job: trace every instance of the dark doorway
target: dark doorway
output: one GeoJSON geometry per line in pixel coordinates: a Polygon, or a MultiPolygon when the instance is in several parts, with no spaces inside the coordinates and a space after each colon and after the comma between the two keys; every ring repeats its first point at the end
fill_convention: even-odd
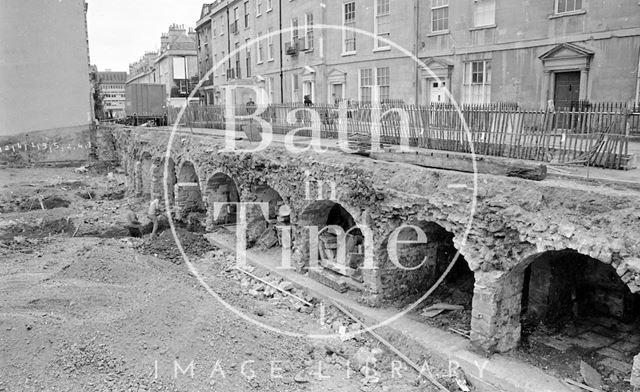
{"type": "Polygon", "coordinates": [[[554,101],[556,109],[569,109],[578,104],[580,95],[580,72],[563,72],[555,74],[555,88],[554,101]]]}

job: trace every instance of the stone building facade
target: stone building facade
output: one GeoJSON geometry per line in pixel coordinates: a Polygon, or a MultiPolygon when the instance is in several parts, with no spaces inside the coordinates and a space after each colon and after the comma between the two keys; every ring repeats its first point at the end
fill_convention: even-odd
{"type": "Polygon", "coordinates": [[[137,83],[155,83],[164,85],[166,89],[167,104],[173,106],[181,106],[197,84],[198,74],[198,52],[196,46],[196,32],[192,29],[187,30],[183,25],[170,25],[167,33],[161,35],[159,52],[147,52],[138,62],[130,64],[130,77],[126,84],[137,83]]]}
{"type": "Polygon", "coordinates": [[[380,98],[422,104],[455,100],[464,103],[517,102],[526,107],[545,107],[551,99],[561,107],[569,107],[579,101],[636,101],[640,92],[638,66],[640,54],[640,7],[634,0],[623,0],[613,5],[604,1],[568,0],[481,0],[471,1],[431,0],[384,0],[322,1],[220,0],[204,5],[197,27],[200,37],[201,75],[235,49],[252,40],[253,44],[226,61],[207,83],[211,103],[220,101],[219,87],[240,81],[264,87],[272,102],[300,102],[306,94],[316,103],[333,103],[339,100],[369,101],[373,92],[379,92],[380,98]],[[341,26],[364,30],[371,35],[339,31],[341,26]],[[375,36],[391,40],[399,46],[389,45],[375,36]],[[410,56],[418,58],[424,65],[418,65],[410,56]],[[335,26],[322,30],[319,25],[335,26]],[[267,35],[282,29],[282,34],[267,35]]]}
{"type": "Polygon", "coordinates": [[[106,71],[98,72],[98,77],[100,81],[100,85],[102,96],[103,104],[104,118],[121,118],[125,117],[125,86],[127,78],[127,72],[115,72],[107,69],[106,71]]]}

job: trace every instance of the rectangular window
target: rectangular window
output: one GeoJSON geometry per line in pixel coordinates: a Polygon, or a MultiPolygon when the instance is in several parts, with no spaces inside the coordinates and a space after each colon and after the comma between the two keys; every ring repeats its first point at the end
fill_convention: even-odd
{"type": "Polygon", "coordinates": [[[246,30],[249,26],[249,3],[248,1],[244,3],[244,27],[246,30]]]}
{"type": "Polygon", "coordinates": [[[310,12],[305,15],[305,49],[308,50],[312,50],[314,46],[313,39],[314,41],[313,30],[313,13],[310,12]]]}
{"type": "Polygon", "coordinates": [[[291,95],[292,102],[299,102],[299,78],[298,74],[293,73],[295,74],[292,74],[292,97],[291,95]]]}
{"type": "Polygon", "coordinates": [[[449,26],[448,27],[449,11],[448,4],[449,0],[431,0],[431,12],[432,32],[437,32],[444,31],[448,30],[449,26]]]}
{"type": "Polygon", "coordinates": [[[298,26],[298,21],[297,17],[295,17],[291,19],[291,43],[292,47],[295,47],[298,42],[299,35],[298,26]]]}
{"type": "Polygon", "coordinates": [[[264,56],[264,41],[262,37],[262,33],[258,31],[258,35],[257,40],[258,38],[257,47],[257,63],[259,64],[263,62],[264,56]]]}
{"type": "Polygon", "coordinates": [[[371,102],[373,98],[373,90],[377,89],[379,93],[379,98],[380,102],[384,102],[390,99],[390,67],[379,67],[377,68],[366,68],[360,70],[360,93],[359,100],[363,102],[371,102]]]}
{"type": "Polygon", "coordinates": [[[269,97],[269,103],[274,103],[274,90],[273,92],[274,79],[273,77],[269,77],[268,80],[267,88],[269,97]]]}
{"type": "Polygon", "coordinates": [[[217,35],[216,24],[214,19],[212,22],[212,37],[216,37],[217,35]]]}
{"type": "Polygon", "coordinates": [[[256,0],[256,16],[260,16],[262,13],[262,0],[256,0]]]}
{"type": "Polygon", "coordinates": [[[249,44],[250,39],[248,37],[245,41],[245,48],[246,54],[245,58],[246,66],[246,76],[247,78],[251,77],[251,47],[249,44]]]}
{"type": "MultiPolygon", "coordinates": [[[[389,38],[390,34],[390,0],[376,0],[375,15],[375,24],[374,26],[376,37],[389,38]]],[[[375,41],[375,49],[387,48],[389,47],[387,44],[377,39],[375,41]]]]}
{"type": "Polygon", "coordinates": [[[390,76],[389,67],[381,67],[376,69],[376,83],[379,89],[379,96],[380,102],[384,102],[389,100],[390,96],[390,76]]]}
{"type": "Polygon", "coordinates": [[[479,61],[474,61],[465,63],[464,70],[464,103],[481,104],[490,103],[491,83],[491,62],[487,60],[483,60],[479,61]]]}
{"type": "MultiPolygon", "coordinates": [[[[343,26],[349,28],[356,28],[355,9],[355,1],[343,3],[343,26]]],[[[343,54],[351,54],[356,52],[356,33],[347,29],[343,29],[343,54]]]]}
{"type": "Polygon", "coordinates": [[[359,100],[362,102],[370,102],[372,97],[371,89],[372,91],[374,81],[373,76],[373,71],[370,67],[366,69],[360,69],[360,93],[359,100]]]}
{"type": "Polygon", "coordinates": [[[241,78],[241,64],[239,46],[239,44],[240,43],[236,42],[234,47],[236,52],[235,57],[235,78],[241,78]]]}
{"type": "Polygon", "coordinates": [[[268,32],[269,34],[267,41],[268,42],[267,49],[268,61],[273,61],[274,46],[273,37],[272,32],[273,34],[273,28],[269,28],[268,32]]]}
{"type": "Polygon", "coordinates": [[[266,4],[266,10],[267,12],[272,10],[272,0],[265,0],[267,1],[266,4]]]}
{"type": "Polygon", "coordinates": [[[490,26],[495,24],[495,0],[476,0],[474,4],[474,27],[490,26]]]}
{"type": "Polygon", "coordinates": [[[237,33],[239,28],[239,18],[238,7],[235,7],[233,12],[234,20],[233,24],[230,29],[232,33],[237,33]]]}
{"type": "Polygon", "coordinates": [[[556,0],[556,13],[565,13],[569,12],[578,11],[582,9],[582,0],[556,0]]]}

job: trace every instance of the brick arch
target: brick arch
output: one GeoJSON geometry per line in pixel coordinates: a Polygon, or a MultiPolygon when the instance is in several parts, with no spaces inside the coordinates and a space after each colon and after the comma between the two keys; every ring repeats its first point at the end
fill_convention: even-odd
{"type": "Polygon", "coordinates": [[[217,171],[208,177],[204,184],[205,202],[207,209],[207,227],[210,231],[214,226],[222,224],[236,223],[237,219],[238,205],[226,204],[221,207],[218,216],[215,216],[215,203],[240,203],[240,196],[236,182],[229,174],[222,171],[217,171]]]}
{"type": "Polygon", "coordinates": [[[605,274],[617,280],[618,289],[629,294],[637,294],[640,290],[637,283],[640,282],[640,264],[631,260],[623,261],[617,267],[575,249],[558,247],[553,249],[536,252],[528,251],[520,262],[507,271],[481,272],[477,274],[472,321],[472,343],[488,352],[506,352],[517,347],[521,338],[521,318],[523,314],[523,296],[531,311],[545,319],[548,312],[552,312],[563,306],[568,306],[569,302],[578,303],[583,300],[590,301],[582,295],[592,290],[578,290],[577,286],[592,287],[595,283],[591,281],[591,276],[599,276],[605,274]],[[551,293],[555,293],[558,300],[551,304],[551,293]]]}
{"type": "Polygon", "coordinates": [[[175,199],[176,218],[180,220],[186,220],[189,213],[198,213],[205,212],[206,208],[202,197],[201,184],[196,165],[191,161],[187,160],[183,160],[180,164],[177,174],[177,179],[175,199]]]}

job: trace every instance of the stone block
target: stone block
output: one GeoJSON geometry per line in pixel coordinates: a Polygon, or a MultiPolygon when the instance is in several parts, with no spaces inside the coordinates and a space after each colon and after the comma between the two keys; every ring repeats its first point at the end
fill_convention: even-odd
{"type": "Polygon", "coordinates": [[[640,388],[640,354],[639,354],[634,357],[632,368],[631,377],[631,382],[630,380],[631,385],[635,388],[640,388]]]}

